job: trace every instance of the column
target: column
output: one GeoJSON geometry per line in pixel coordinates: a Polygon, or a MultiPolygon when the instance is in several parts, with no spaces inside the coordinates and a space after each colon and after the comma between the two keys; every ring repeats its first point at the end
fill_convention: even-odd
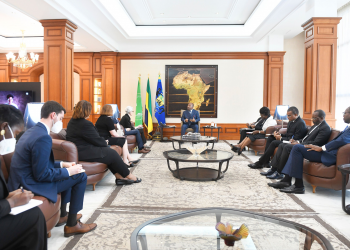
{"type": "Polygon", "coordinates": [[[73,80],[74,40],[74,33],[77,28],[77,26],[67,19],[58,19],[54,20],[40,20],[44,29],[44,82],[45,86],[44,91],[44,101],[53,100],[58,102],[66,109],[67,113],[64,125],[66,124],[67,120],[71,117],[73,109],[73,86],[74,78],[73,80]]]}
{"type": "Polygon", "coordinates": [[[314,110],[321,109],[325,111],[326,115],[326,120],[329,125],[334,128],[335,126],[335,107],[336,85],[336,73],[337,51],[337,26],[339,23],[341,18],[335,17],[312,17],[302,25],[305,32],[305,50],[304,73],[304,103],[303,118],[307,125],[312,125],[312,114],[314,110]]]}
{"type": "Polygon", "coordinates": [[[284,51],[269,51],[268,54],[268,66],[267,64],[268,70],[267,85],[265,85],[264,94],[265,99],[264,106],[270,107],[271,115],[274,114],[276,106],[283,104],[283,64],[284,56],[286,52],[284,51]]]}

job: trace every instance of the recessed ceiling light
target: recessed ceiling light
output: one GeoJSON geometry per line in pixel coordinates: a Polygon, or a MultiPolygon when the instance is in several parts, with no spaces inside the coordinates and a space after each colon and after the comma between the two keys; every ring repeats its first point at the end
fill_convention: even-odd
{"type": "Polygon", "coordinates": [[[191,16],[188,16],[188,18],[191,18],[191,16]]]}
{"type": "Polygon", "coordinates": [[[241,22],[243,20],[238,20],[241,22]]]}
{"type": "Polygon", "coordinates": [[[160,15],[164,15],[164,13],[160,13],[160,15]]]}
{"type": "Polygon", "coordinates": [[[218,12],[215,14],[220,14],[218,12]]]}

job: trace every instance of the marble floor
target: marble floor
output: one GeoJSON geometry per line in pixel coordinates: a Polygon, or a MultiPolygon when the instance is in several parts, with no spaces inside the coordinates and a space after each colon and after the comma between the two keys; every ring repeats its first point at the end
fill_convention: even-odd
{"type": "MultiPolygon", "coordinates": [[[[297,195],[296,196],[315,211],[325,221],[340,232],[350,240],[350,232],[349,228],[350,222],[350,216],[343,212],[341,205],[341,191],[336,191],[323,188],[317,188],[316,193],[312,193],[312,187],[307,183],[305,183],[306,189],[306,193],[297,195]]],[[[81,212],[83,215],[82,222],[84,222],[91,216],[95,209],[101,206],[105,201],[109,195],[114,189],[116,187],[114,183],[114,177],[112,174],[108,174],[102,181],[97,184],[96,191],[92,191],[92,186],[90,185],[86,187],[84,204],[84,208],[81,212]]],[[[48,249],[51,250],[62,249],[68,241],[63,235],[63,226],[52,229],[52,236],[48,240],[48,249]]],[[[253,151],[245,151],[244,154],[254,162],[260,157],[255,155],[253,151]]],[[[350,192],[347,190],[347,203],[350,203],[350,192]]],[[[135,158],[141,157],[141,154],[133,154],[135,158]]],[[[255,172],[259,170],[251,170],[255,172]]],[[[231,143],[236,141],[230,141],[231,143]]]]}

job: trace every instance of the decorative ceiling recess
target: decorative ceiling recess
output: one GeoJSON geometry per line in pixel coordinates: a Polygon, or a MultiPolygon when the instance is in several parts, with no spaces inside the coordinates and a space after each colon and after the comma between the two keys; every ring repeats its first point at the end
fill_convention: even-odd
{"type": "Polygon", "coordinates": [[[109,17],[118,29],[128,38],[147,38],[151,37],[166,38],[200,37],[213,38],[224,37],[228,38],[237,37],[247,37],[251,36],[274,10],[279,5],[282,0],[222,0],[218,1],[210,0],[178,0],[174,1],[154,0],[92,0],[99,10],[109,17]]]}
{"type": "Polygon", "coordinates": [[[261,0],[220,0],[219,2],[215,0],[181,0],[173,1],[151,0],[120,0],[121,3],[130,17],[137,26],[184,25],[243,25],[249,18],[261,0]]]}

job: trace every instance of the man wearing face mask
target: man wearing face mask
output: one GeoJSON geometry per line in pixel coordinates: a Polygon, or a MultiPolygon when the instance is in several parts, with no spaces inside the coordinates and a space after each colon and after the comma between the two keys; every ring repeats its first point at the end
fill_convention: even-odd
{"type": "Polygon", "coordinates": [[[69,237],[76,234],[86,233],[95,229],[97,225],[95,223],[89,224],[84,224],[79,221],[82,215],[77,213],[83,208],[84,194],[87,180],[87,176],[82,170],[81,166],[71,162],[54,162],[52,147],[52,140],[49,134],[51,129],[58,133],[62,128],[62,120],[66,110],[58,103],[54,101],[48,101],[43,106],[41,110],[41,120],[36,125],[25,132],[19,140],[16,146],[16,150],[12,158],[8,187],[10,191],[16,190],[21,186],[37,195],[43,196],[54,203],[57,201],[57,194],[61,192],[61,216],[56,226],[60,226],[66,224],[64,228],[64,236],[69,237]],[[69,213],[67,213],[66,206],[70,201],[69,213]]]}

